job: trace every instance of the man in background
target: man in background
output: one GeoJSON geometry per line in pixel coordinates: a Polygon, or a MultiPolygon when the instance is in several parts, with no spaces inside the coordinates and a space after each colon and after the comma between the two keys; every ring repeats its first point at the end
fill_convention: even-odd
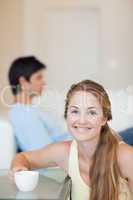
{"type": "Polygon", "coordinates": [[[37,96],[41,95],[45,85],[44,74],[45,76],[46,65],[39,60],[33,56],[29,56],[25,57],[20,57],[13,61],[9,69],[8,77],[14,99],[14,103],[11,108],[9,112],[9,116],[14,130],[14,132],[18,146],[21,151],[27,151],[41,148],[53,142],[64,140],[69,138],[69,133],[62,133],[61,127],[57,125],[56,120],[53,120],[51,116],[46,113],[42,113],[37,106],[32,104],[33,98],[37,96]]]}

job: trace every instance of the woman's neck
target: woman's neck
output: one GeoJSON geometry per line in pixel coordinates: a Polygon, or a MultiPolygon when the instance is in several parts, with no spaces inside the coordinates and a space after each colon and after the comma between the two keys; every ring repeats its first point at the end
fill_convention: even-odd
{"type": "Polygon", "coordinates": [[[84,156],[84,159],[88,160],[92,160],[93,158],[93,156],[95,152],[99,141],[99,136],[98,138],[96,137],[95,139],[88,141],[78,141],[78,149],[80,156],[81,154],[83,158],[84,156]]]}
{"type": "Polygon", "coordinates": [[[15,103],[28,104],[32,104],[32,97],[26,93],[22,91],[23,92],[21,92],[17,95],[15,96],[14,101],[15,103]]]}

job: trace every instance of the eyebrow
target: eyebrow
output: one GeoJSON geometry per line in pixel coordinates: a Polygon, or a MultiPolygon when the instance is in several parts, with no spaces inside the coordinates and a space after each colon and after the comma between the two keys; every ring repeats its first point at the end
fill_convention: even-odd
{"type": "MultiPolygon", "coordinates": [[[[88,110],[93,109],[98,109],[96,107],[92,106],[87,108],[88,110]]],[[[79,108],[78,106],[70,106],[70,108],[80,109],[79,108]]]]}
{"type": "Polygon", "coordinates": [[[79,108],[78,106],[70,106],[70,108],[80,109],[79,108]]]}

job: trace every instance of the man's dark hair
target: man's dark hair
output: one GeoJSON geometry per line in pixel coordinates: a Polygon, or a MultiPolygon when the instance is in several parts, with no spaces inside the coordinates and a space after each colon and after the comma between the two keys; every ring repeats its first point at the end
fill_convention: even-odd
{"type": "Polygon", "coordinates": [[[27,56],[25,57],[20,57],[16,59],[12,62],[10,67],[9,70],[8,76],[9,82],[11,86],[11,88],[13,95],[16,95],[18,92],[18,88],[20,87],[19,80],[20,77],[24,77],[27,81],[29,81],[32,75],[37,72],[37,71],[42,70],[46,68],[46,65],[37,59],[36,57],[32,56],[27,56]]]}

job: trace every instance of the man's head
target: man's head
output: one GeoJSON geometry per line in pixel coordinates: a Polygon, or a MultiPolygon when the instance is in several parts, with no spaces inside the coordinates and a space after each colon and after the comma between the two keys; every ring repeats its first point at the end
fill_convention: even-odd
{"type": "Polygon", "coordinates": [[[16,95],[23,90],[37,95],[37,94],[41,94],[44,84],[43,70],[46,69],[46,65],[44,64],[35,57],[33,56],[28,56],[24,57],[20,57],[14,60],[11,65],[9,69],[8,77],[9,79],[9,83],[10,83],[13,95],[16,95]]]}

